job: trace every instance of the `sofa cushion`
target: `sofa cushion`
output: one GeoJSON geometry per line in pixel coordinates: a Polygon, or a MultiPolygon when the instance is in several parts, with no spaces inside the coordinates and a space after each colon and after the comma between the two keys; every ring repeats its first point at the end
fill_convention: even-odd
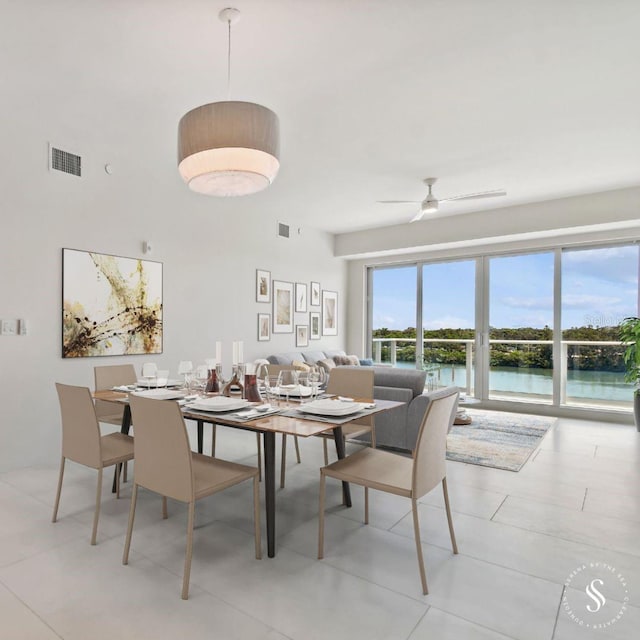
{"type": "Polygon", "coordinates": [[[304,358],[301,352],[291,352],[285,353],[275,354],[271,355],[267,358],[271,364],[282,365],[291,365],[294,360],[300,361],[304,361],[304,358]]]}
{"type": "Polygon", "coordinates": [[[305,361],[310,364],[314,364],[321,360],[325,359],[327,357],[323,351],[307,351],[302,353],[305,361]]]}
{"type": "Polygon", "coordinates": [[[300,360],[295,360],[291,363],[295,370],[306,372],[310,370],[311,367],[306,362],[298,361],[300,360]]]}
{"type": "Polygon", "coordinates": [[[319,360],[316,364],[319,366],[323,368],[326,372],[330,372],[332,369],[336,367],[334,360],[330,358],[325,358],[327,359],[319,360]]]}
{"type": "Polygon", "coordinates": [[[336,356],[346,356],[346,352],[343,350],[325,350],[324,353],[326,358],[333,358],[336,356]]]}

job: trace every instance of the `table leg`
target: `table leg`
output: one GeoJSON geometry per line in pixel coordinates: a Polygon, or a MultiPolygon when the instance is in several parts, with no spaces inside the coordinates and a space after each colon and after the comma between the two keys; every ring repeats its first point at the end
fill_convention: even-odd
{"type": "Polygon", "coordinates": [[[275,433],[264,431],[264,477],[267,539],[268,557],[275,557],[275,466],[275,433]]]}
{"type": "Polygon", "coordinates": [[[201,420],[197,420],[197,447],[198,453],[203,454],[203,436],[204,422],[201,420]]]}
{"type": "MultiPolygon", "coordinates": [[[[129,404],[125,404],[121,427],[121,433],[128,435],[130,430],[131,422],[131,410],[129,404]]],[[[117,475],[121,472],[122,464],[115,464],[115,469],[114,478],[112,486],[112,493],[116,493],[116,483],[117,475]]]]}
{"type": "MultiPolygon", "coordinates": [[[[345,440],[343,435],[342,426],[337,426],[333,431],[336,446],[336,450],[338,459],[342,459],[346,456],[345,447],[345,440]]],[[[352,505],[349,482],[342,482],[344,503],[347,507],[351,507],[352,505]]]]}

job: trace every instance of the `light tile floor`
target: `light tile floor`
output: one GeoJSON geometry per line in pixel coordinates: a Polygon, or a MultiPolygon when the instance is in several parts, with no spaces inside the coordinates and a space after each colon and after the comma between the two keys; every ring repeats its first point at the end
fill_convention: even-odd
{"type": "MultiPolygon", "coordinates": [[[[287,488],[278,492],[278,552],[275,559],[254,560],[253,552],[250,485],[236,487],[198,503],[190,600],[180,600],[187,512],[182,505],[170,501],[170,518],[162,521],[160,498],[143,491],[137,515],[129,567],[122,566],[121,559],[131,486],[125,485],[122,499],[115,500],[106,481],[97,547],[89,546],[96,472],[68,464],[58,524],[49,523],[57,476],[57,468],[28,468],[0,474],[0,639],[9,640],[165,639],[178,637],[253,640],[499,639],[564,640],[600,638],[638,638],[640,615],[640,435],[630,426],[562,419],[555,424],[520,473],[448,462],[448,479],[460,554],[452,555],[441,494],[438,489],[421,499],[420,513],[430,595],[421,595],[409,501],[372,491],[370,526],[362,525],[362,490],[353,486],[354,508],[341,507],[339,483],[328,482],[325,560],[316,560],[318,484],[322,445],[318,439],[301,441],[303,464],[296,465],[292,450],[288,457],[287,488]],[[629,597],[620,620],[603,629],[586,628],[590,614],[583,610],[583,627],[570,619],[563,604],[565,596],[584,601],[584,585],[577,576],[567,590],[565,584],[576,567],[594,562],[609,563],[625,578],[629,597]]],[[[218,455],[255,465],[255,439],[252,434],[219,428],[218,455]]],[[[607,576],[600,589],[606,601],[600,614],[617,614],[622,607],[607,576]]]]}

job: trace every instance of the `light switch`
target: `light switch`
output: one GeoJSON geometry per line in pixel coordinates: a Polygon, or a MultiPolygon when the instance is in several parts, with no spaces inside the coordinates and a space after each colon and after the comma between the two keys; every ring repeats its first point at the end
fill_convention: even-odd
{"type": "Polygon", "coordinates": [[[17,321],[14,319],[9,319],[7,320],[2,320],[0,327],[0,334],[7,336],[13,336],[17,335],[17,321]]]}

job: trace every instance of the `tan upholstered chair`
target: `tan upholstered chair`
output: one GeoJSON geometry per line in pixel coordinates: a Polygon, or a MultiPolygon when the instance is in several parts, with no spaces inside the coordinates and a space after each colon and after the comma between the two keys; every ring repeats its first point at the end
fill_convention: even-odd
{"type": "Polygon", "coordinates": [[[143,487],[163,496],[163,513],[166,518],[166,496],[188,504],[188,523],[182,598],[188,598],[196,501],[249,479],[253,479],[255,553],[257,559],[261,558],[258,477],[258,469],[192,452],[180,407],[176,402],[155,400],[132,395],[130,401],[133,419],[136,426],[135,451],[136,459],[132,499],[122,564],[128,564],[129,553],[137,499],[138,487],[143,487]]]}
{"type": "Polygon", "coordinates": [[[411,458],[376,449],[367,448],[321,469],[319,525],[318,558],[324,558],[324,518],[325,478],[329,477],[363,486],[365,490],[365,523],[368,524],[368,488],[411,498],[416,548],[421,579],[424,594],[428,593],[421,543],[417,507],[417,500],[442,482],[448,524],[454,554],[458,553],[451,514],[446,481],[446,437],[455,417],[459,392],[453,389],[448,393],[435,399],[429,404],[419,431],[416,448],[411,458]]]}
{"type": "MultiPolygon", "coordinates": [[[[374,389],[374,373],[372,369],[364,368],[362,370],[334,368],[330,373],[326,389],[326,393],[340,396],[365,399],[369,401],[373,401],[374,389]]],[[[355,438],[366,434],[370,434],[372,448],[376,447],[374,415],[358,419],[342,426],[344,439],[355,438]]],[[[320,434],[323,439],[323,444],[325,465],[329,464],[328,455],[327,439],[334,439],[333,431],[329,430],[320,434]]]]}
{"type": "MultiPolygon", "coordinates": [[[[98,422],[91,393],[89,388],[65,385],[56,383],[60,406],[62,426],[62,453],[58,484],[52,520],[56,523],[62,487],[65,465],[67,459],[98,470],[98,478],[91,544],[95,545],[96,541],[101,499],[103,468],[134,459],[133,440],[130,436],[117,433],[101,436],[98,422]]],[[[116,480],[116,496],[119,497],[119,476],[116,480]]]]}
{"type": "MultiPolygon", "coordinates": [[[[124,364],[120,365],[98,366],[94,367],[94,371],[95,391],[109,390],[116,386],[134,384],[138,381],[133,364],[124,364]]],[[[122,424],[123,408],[112,402],[97,400],[95,402],[96,414],[100,422],[117,425],[122,424]]]]}

